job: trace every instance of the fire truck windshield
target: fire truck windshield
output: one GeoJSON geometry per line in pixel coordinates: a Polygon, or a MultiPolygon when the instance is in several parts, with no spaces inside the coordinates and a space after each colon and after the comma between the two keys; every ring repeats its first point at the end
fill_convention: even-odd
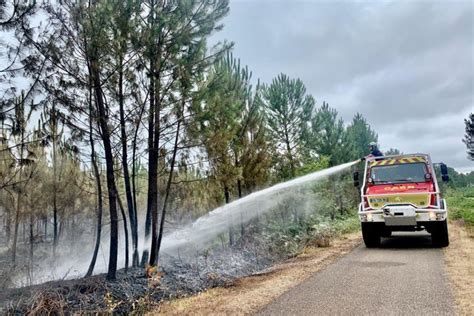
{"type": "Polygon", "coordinates": [[[370,176],[374,184],[396,183],[425,182],[426,167],[424,163],[407,163],[405,164],[385,165],[372,167],[370,172],[370,176]]]}

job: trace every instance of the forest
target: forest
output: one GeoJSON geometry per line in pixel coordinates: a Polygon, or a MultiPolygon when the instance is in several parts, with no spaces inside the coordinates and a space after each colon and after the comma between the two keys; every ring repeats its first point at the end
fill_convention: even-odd
{"type": "MultiPolygon", "coordinates": [[[[0,93],[0,236],[1,288],[31,284],[44,281],[33,275],[40,264],[52,266],[66,258],[83,262],[87,269],[75,271],[88,276],[104,271],[108,280],[115,280],[120,269],[155,267],[160,264],[163,236],[177,227],[189,223],[218,206],[229,203],[268,186],[329,167],[356,160],[368,154],[368,142],[377,141],[377,134],[361,113],[345,123],[336,108],[310,94],[301,80],[281,73],[270,82],[261,82],[241,60],[233,55],[231,41],[214,42],[214,35],[224,27],[222,22],[229,10],[228,0],[207,0],[165,1],[159,0],[95,1],[23,1],[0,1],[0,93]],[[28,276],[18,283],[15,279],[17,275],[28,276]]],[[[323,194],[325,214],[330,221],[353,212],[358,199],[349,177],[321,184],[321,192],[330,192],[331,198],[323,194]]],[[[263,223],[253,222],[230,229],[220,241],[228,247],[241,247],[259,232],[275,230],[273,226],[262,228],[263,223]]],[[[307,225],[290,214],[285,214],[279,228],[290,221],[301,226],[307,225]]],[[[458,174],[452,171],[461,186],[472,184],[472,177],[458,174]]],[[[44,280],[68,277],[70,271],[62,271],[44,280]]],[[[386,153],[398,153],[395,148],[386,153]]]]}

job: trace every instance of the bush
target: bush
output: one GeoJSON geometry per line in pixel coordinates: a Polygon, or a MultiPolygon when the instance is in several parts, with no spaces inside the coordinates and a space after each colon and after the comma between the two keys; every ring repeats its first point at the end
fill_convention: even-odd
{"type": "Polygon", "coordinates": [[[269,252],[277,256],[290,257],[299,254],[305,246],[328,247],[332,239],[343,234],[353,232],[358,230],[360,225],[356,214],[348,214],[343,216],[338,216],[333,220],[326,216],[318,215],[310,215],[305,217],[301,217],[298,221],[284,222],[280,220],[273,220],[265,226],[262,236],[263,242],[267,245],[269,252]]]}
{"type": "Polygon", "coordinates": [[[469,188],[455,189],[449,190],[447,194],[447,201],[449,213],[449,218],[454,219],[462,219],[465,223],[467,225],[474,228],[474,187],[467,187],[469,188]]]}

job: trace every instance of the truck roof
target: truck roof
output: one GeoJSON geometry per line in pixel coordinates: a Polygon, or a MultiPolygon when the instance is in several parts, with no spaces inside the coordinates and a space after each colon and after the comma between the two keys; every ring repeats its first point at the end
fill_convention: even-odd
{"type": "Polygon", "coordinates": [[[414,154],[409,154],[395,155],[375,157],[368,157],[367,162],[370,167],[375,166],[391,165],[395,164],[414,163],[420,162],[429,163],[430,161],[429,155],[425,154],[418,153],[414,154]]]}

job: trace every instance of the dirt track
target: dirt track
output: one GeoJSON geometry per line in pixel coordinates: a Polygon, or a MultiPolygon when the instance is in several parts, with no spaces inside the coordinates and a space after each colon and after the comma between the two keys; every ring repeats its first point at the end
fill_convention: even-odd
{"type": "Polygon", "coordinates": [[[281,296],[265,307],[259,314],[266,315],[358,315],[365,314],[388,315],[452,315],[454,311],[454,300],[445,274],[443,250],[431,247],[429,235],[421,233],[400,233],[395,237],[384,240],[381,249],[370,249],[360,246],[350,253],[281,296]]]}

